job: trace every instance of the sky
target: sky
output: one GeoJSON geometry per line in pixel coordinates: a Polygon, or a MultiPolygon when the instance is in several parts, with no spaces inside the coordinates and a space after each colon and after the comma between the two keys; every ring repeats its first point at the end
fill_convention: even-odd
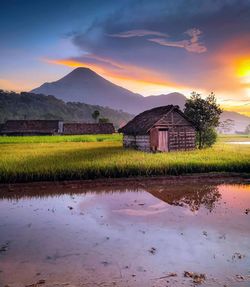
{"type": "Polygon", "coordinates": [[[174,91],[183,93],[187,98],[193,90],[206,96],[211,92],[215,92],[218,102],[226,109],[236,111],[250,116],[250,0],[120,0],[59,0],[0,0],[0,88],[8,90],[27,91],[39,86],[43,83],[57,80],[75,68],[81,66],[90,68],[114,83],[145,96],[151,95],[166,94],[174,91]]]}

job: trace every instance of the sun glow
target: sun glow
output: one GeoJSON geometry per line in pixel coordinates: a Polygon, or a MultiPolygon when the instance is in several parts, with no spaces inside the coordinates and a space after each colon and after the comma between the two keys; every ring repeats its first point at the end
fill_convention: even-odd
{"type": "Polygon", "coordinates": [[[246,59],[240,59],[237,63],[237,75],[240,77],[246,78],[246,77],[250,79],[250,57],[246,59]]]}

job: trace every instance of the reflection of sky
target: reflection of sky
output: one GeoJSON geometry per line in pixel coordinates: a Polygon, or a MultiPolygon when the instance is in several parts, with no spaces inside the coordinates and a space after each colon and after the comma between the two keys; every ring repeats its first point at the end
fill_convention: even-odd
{"type": "MultiPolygon", "coordinates": [[[[188,206],[174,206],[162,201],[148,193],[142,191],[138,192],[104,193],[99,195],[92,193],[72,195],[63,195],[56,197],[21,199],[17,201],[2,199],[0,203],[0,246],[10,240],[9,249],[6,253],[0,253],[0,268],[3,272],[0,277],[4,284],[17,282],[26,284],[30,284],[41,278],[50,283],[55,282],[70,282],[75,285],[81,282],[109,282],[114,281],[119,282],[121,286],[127,286],[127,279],[130,286],[141,286],[138,282],[144,286],[151,286],[151,279],[160,277],[169,272],[176,272],[180,275],[177,279],[181,287],[182,274],[184,270],[204,272],[210,277],[216,277],[223,281],[227,276],[231,277],[235,274],[243,274],[247,272],[250,262],[248,253],[250,249],[249,236],[250,229],[248,216],[243,211],[249,207],[249,187],[224,185],[218,188],[222,196],[211,212],[202,205],[197,212],[191,212],[188,206]],[[232,256],[236,251],[247,256],[240,260],[232,260],[232,256]],[[156,252],[153,256],[149,251],[152,247],[156,248],[156,252]],[[35,275],[37,272],[42,274],[39,278],[35,275]]],[[[248,286],[243,284],[239,286],[248,286]]]]}
{"type": "Polygon", "coordinates": [[[187,96],[193,89],[206,93],[214,91],[223,105],[245,112],[249,112],[250,58],[250,40],[249,36],[250,16],[250,2],[246,0],[238,1],[234,0],[222,1],[211,0],[203,2],[179,0],[175,1],[151,1],[147,0],[137,1],[116,1],[112,0],[104,1],[82,1],[78,0],[68,1],[18,1],[1,1],[0,6],[1,15],[0,20],[0,86],[7,89],[27,90],[38,86],[44,82],[58,79],[77,66],[87,66],[116,83],[144,95],[166,93],[172,91],[184,92],[187,96]]]}

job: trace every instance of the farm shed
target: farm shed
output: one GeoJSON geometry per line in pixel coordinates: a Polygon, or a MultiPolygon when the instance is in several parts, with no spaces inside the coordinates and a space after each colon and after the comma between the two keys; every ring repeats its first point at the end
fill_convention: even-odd
{"type": "Polygon", "coordinates": [[[2,126],[0,133],[4,135],[47,135],[60,134],[62,131],[62,122],[58,120],[8,120],[2,126]]]}
{"type": "Polygon", "coordinates": [[[0,134],[5,135],[53,135],[58,134],[63,135],[74,135],[95,134],[111,134],[115,132],[114,125],[111,123],[64,123],[63,121],[55,120],[9,120],[0,125],[0,134]]]}
{"type": "Polygon", "coordinates": [[[195,127],[191,120],[187,118],[178,106],[169,105],[155,108],[145,111],[138,115],[118,131],[123,133],[123,147],[132,147],[146,152],[155,151],[167,152],[181,150],[191,150],[195,148],[195,127]]]}
{"type": "Polygon", "coordinates": [[[115,132],[115,131],[114,127],[112,123],[64,123],[63,126],[63,134],[67,135],[94,134],[111,134],[115,132]]]}

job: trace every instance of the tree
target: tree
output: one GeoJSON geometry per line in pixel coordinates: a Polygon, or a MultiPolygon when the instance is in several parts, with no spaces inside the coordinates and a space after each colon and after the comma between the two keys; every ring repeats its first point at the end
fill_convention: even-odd
{"type": "Polygon", "coordinates": [[[246,127],[245,132],[245,134],[248,134],[249,136],[250,132],[250,124],[246,127]]]}
{"type": "Polygon", "coordinates": [[[187,99],[184,110],[185,115],[189,117],[195,124],[197,129],[197,141],[199,149],[210,146],[216,141],[216,133],[215,128],[219,126],[219,121],[222,110],[216,102],[215,94],[213,93],[209,94],[205,99],[201,98],[201,95],[195,92],[194,91],[191,95],[190,99],[187,99]]]}
{"type": "Polygon", "coordinates": [[[219,124],[219,132],[224,133],[230,133],[233,129],[235,125],[235,121],[230,119],[227,119],[223,121],[219,124]]]}
{"type": "Polygon", "coordinates": [[[97,122],[98,117],[100,116],[100,112],[97,110],[95,110],[92,114],[92,118],[97,122]]]}
{"type": "MultiPolygon", "coordinates": [[[[210,147],[211,146],[216,142],[217,138],[217,133],[215,128],[211,127],[210,127],[203,133],[202,140],[202,148],[210,147]]],[[[199,134],[197,137],[197,141],[199,144],[199,134]]]]}

